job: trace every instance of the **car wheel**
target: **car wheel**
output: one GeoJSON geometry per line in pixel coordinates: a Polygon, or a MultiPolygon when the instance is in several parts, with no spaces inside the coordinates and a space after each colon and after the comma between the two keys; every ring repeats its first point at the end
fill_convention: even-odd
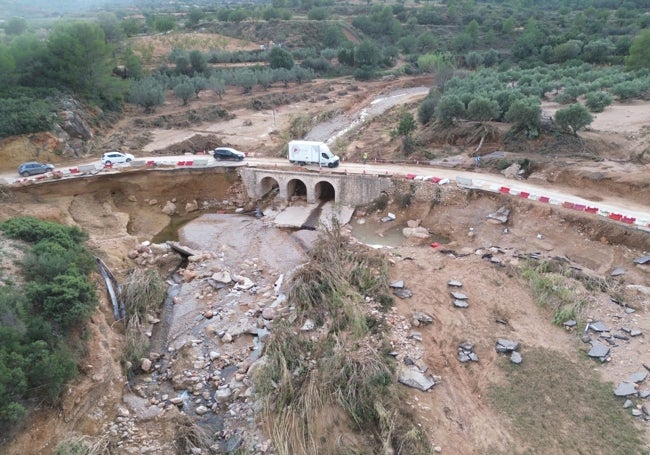
{"type": "Polygon", "coordinates": [[[108,166],[112,165],[112,162],[108,160],[104,162],[104,165],[110,165],[108,166]]]}
{"type": "Polygon", "coordinates": [[[238,157],[238,161],[243,161],[244,159],[244,157],[238,157]]]}
{"type": "Polygon", "coordinates": [[[128,163],[132,161],[130,158],[127,158],[126,161],[128,163]]]}
{"type": "Polygon", "coordinates": [[[20,174],[22,177],[26,177],[30,176],[29,172],[25,171],[20,174]]]}

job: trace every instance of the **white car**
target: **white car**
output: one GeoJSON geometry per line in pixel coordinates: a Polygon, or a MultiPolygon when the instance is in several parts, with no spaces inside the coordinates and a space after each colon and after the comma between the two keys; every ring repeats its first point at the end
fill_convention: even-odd
{"type": "Polygon", "coordinates": [[[103,154],[101,160],[103,165],[109,165],[119,163],[128,163],[134,159],[134,155],[115,151],[111,151],[113,152],[108,152],[103,154]]]}

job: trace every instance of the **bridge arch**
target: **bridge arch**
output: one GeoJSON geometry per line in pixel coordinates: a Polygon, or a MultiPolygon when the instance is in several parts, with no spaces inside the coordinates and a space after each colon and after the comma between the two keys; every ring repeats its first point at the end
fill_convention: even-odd
{"type": "Polygon", "coordinates": [[[260,180],[259,185],[260,192],[262,197],[266,196],[273,191],[280,188],[279,182],[273,177],[269,176],[265,176],[260,180]]]}
{"type": "Polygon", "coordinates": [[[287,181],[286,185],[286,189],[287,199],[290,200],[294,196],[302,196],[306,197],[309,202],[309,194],[308,187],[302,179],[294,178],[287,181]]]}
{"type": "Polygon", "coordinates": [[[318,181],[314,187],[314,199],[322,201],[336,201],[336,191],[334,186],[331,182],[325,181],[318,181]]]}

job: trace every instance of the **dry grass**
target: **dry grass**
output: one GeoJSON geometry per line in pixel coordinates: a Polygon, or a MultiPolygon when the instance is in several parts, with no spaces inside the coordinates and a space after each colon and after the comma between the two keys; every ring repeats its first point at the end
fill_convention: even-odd
{"type": "Polygon", "coordinates": [[[389,453],[409,455],[432,453],[428,438],[414,420],[414,416],[404,411],[393,358],[384,353],[385,338],[381,330],[382,324],[370,318],[366,298],[371,302],[380,302],[387,293],[387,267],[382,257],[369,250],[351,248],[337,230],[313,250],[312,261],[295,275],[289,299],[296,308],[298,317],[293,326],[287,322],[276,326],[267,348],[264,366],[255,374],[255,390],[264,402],[264,424],[278,454],[362,454],[389,453]],[[318,335],[300,332],[299,326],[306,317],[316,321],[319,327],[318,335]]]}
{"type": "Polygon", "coordinates": [[[632,419],[622,407],[622,402],[612,394],[613,385],[600,382],[597,373],[587,366],[574,363],[556,352],[538,348],[526,350],[524,363],[514,366],[504,358],[501,365],[506,375],[506,383],[492,386],[488,392],[488,397],[495,409],[510,418],[516,435],[521,443],[516,447],[509,448],[505,453],[512,454],[599,454],[616,455],[644,453],[640,431],[636,428],[632,419]]]}
{"type": "Polygon", "coordinates": [[[192,418],[184,414],[179,414],[175,415],[173,425],[175,429],[174,440],[174,445],[177,454],[186,454],[195,453],[194,450],[199,449],[204,450],[209,448],[209,437],[206,431],[192,418]]]}
{"type": "Polygon", "coordinates": [[[56,451],[56,455],[109,455],[114,453],[115,448],[112,444],[107,434],[97,437],[91,437],[86,435],[75,434],[70,435],[57,445],[56,451]]]}

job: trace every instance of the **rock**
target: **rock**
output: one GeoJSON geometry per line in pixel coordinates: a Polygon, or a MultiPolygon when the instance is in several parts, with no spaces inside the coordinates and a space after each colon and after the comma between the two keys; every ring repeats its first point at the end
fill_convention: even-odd
{"type": "Polygon", "coordinates": [[[240,290],[248,290],[252,288],[255,284],[250,278],[246,277],[240,277],[235,287],[240,290]]]}
{"type": "Polygon", "coordinates": [[[639,264],[645,264],[649,262],[650,262],[650,256],[643,256],[633,260],[634,263],[639,264]]]}
{"type": "Polygon", "coordinates": [[[632,337],[636,337],[641,335],[642,333],[641,331],[637,329],[634,329],[630,331],[629,335],[632,337]]]}
{"type": "Polygon", "coordinates": [[[420,323],[428,324],[433,322],[433,317],[430,315],[419,311],[415,311],[417,312],[414,312],[413,317],[414,320],[419,322],[420,323]]]}
{"type": "Polygon", "coordinates": [[[176,214],[177,213],[177,209],[176,205],[172,202],[171,201],[167,201],[161,210],[161,211],[167,215],[172,216],[176,214]]]}
{"type": "Polygon", "coordinates": [[[262,318],[269,320],[274,320],[277,316],[277,314],[275,309],[270,307],[267,307],[262,310],[262,318]]]}
{"type": "Polygon", "coordinates": [[[508,178],[512,179],[517,178],[518,174],[521,169],[521,168],[520,164],[515,162],[506,168],[501,171],[502,175],[503,175],[507,178],[508,178]]]}
{"type": "Polygon", "coordinates": [[[641,371],[633,373],[630,377],[629,376],[628,382],[637,383],[643,382],[647,377],[648,373],[647,371],[641,371]]]}
{"type": "Polygon", "coordinates": [[[194,201],[187,202],[185,206],[185,212],[190,213],[198,210],[199,208],[198,204],[196,200],[192,200],[194,201]]]}
{"type": "Polygon", "coordinates": [[[310,331],[314,330],[315,326],[315,324],[313,320],[309,319],[307,319],[304,323],[301,328],[301,331],[310,331]]]}
{"type": "Polygon", "coordinates": [[[403,280],[397,280],[399,281],[394,281],[389,284],[389,288],[390,287],[394,289],[399,289],[404,288],[404,284],[405,285],[403,280]]]}
{"type": "Polygon", "coordinates": [[[209,410],[206,406],[200,405],[195,410],[195,412],[196,414],[201,416],[209,412],[209,410]]]}
{"type": "Polygon", "coordinates": [[[211,310],[206,310],[204,314],[204,317],[207,319],[211,319],[214,315],[213,311],[211,310]]]}
{"type": "Polygon", "coordinates": [[[639,395],[642,399],[644,399],[650,396],[650,389],[647,389],[640,392],[639,395]]]}
{"type": "Polygon", "coordinates": [[[412,331],[407,337],[407,339],[411,339],[422,342],[422,336],[420,332],[412,331]]]}
{"type": "Polygon", "coordinates": [[[223,343],[230,343],[233,341],[233,337],[230,333],[226,332],[221,339],[223,343]]]}
{"type": "Polygon", "coordinates": [[[410,298],[413,294],[411,293],[413,292],[408,289],[405,288],[401,289],[394,289],[393,294],[402,299],[410,298]]]}
{"type": "Polygon", "coordinates": [[[213,280],[219,283],[228,284],[232,282],[232,278],[230,274],[226,271],[221,271],[214,273],[211,277],[213,280]]]}
{"type": "Polygon", "coordinates": [[[410,228],[416,228],[420,226],[421,220],[417,219],[418,220],[408,220],[407,222],[407,226],[410,228]]]}
{"type": "Polygon", "coordinates": [[[461,363],[465,363],[470,361],[471,360],[468,354],[466,354],[462,351],[461,350],[458,354],[458,358],[461,363]]]}
{"type": "Polygon", "coordinates": [[[196,272],[192,270],[188,270],[186,269],[181,272],[182,277],[185,282],[191,282],[195,277],[196,279],[196,272]]]}
{"type": "Polygon", "coordinates": [[[521,364],[523,359],[520,353],[516,351],[513,351],[510,358],[511,362],[515,364],[521,364]]]}
{"type": "Polygon", "coordinates": [[[637,393],[636,386],[636,384],[628,382],[621,382],[614,391],[614,394],[617,396],[626,397],[624,396],[634,395],[637,393]]]}
{"type": "Polygon", "coordinates": [[[638,417],[642,415],[642,411],[638,409],[633,409],[632,411],[632,415],[636,417],[638,417]]]}
{"type": "Polygon", "coordinates": [[[625,273],[627,271],[623,268],[619,267],[617,267],[609,274],[612,276],[619,276],[625,273]]]}
{"type": "Polygon", "coordinates": [[[591,357],[598,358],[602,358],[606,357],[609,353],[610,349],[606,346],[603,344],[596,341],[593,341],[591,344],[592,346],[588,354],[591,357]]]}
{"type": "Polygon", "coordinates": [[[220,358],[220,356],[219,352],[215,351],[210,351],[209,356],[210,360],[213,361],[220,358]]]}
{"type": "Polygon", "coordinates": [[[515,351],[519,349],[519,342],[506,339],[498,339],[495,347],[497,352],[502,353],[507,353],[515,351]]]}
{"type": "Polygon", "coordinates": [[[427,228],[422,227],[418,227],[414,228],[407,227],[402,229],[402,235],[406,238],[412,238],[425,239],[431,236],[427,228]]]}
{"type": "Polygon", "coordinates": [[[141,370],[145,372],[149,372],[151,369],[152,365],[152,361],[147,358],[143,358],[141,362],[141,367],[140,365],[141,370]]]}
{"type": "Polygon", "coordinates": [[[453,303],[454,307],[459,308],[468,308],[469,305],[468,304],[465,300],[459,300],[457,299],[453,301],[453,303]]]}
{"type": "Polygon", "coordinates": [[[228,387],[222,387],[218,389],[217,389],[214,394],[214,400],[218,403],[223,403],[229,400],[232,395],[233,395],[232,390],[228,387]]]}
{"type": "Polygon", "coordinates": [[[466,300],[467,298],[468,297],[464,294],[459,292],[453,292],[452,290],[451,294],[454,299],[459,300],[466,300]]]}
{"type": "Polygon", "coordinates": [[[625,401],[623,405],[623,408],[626,409],[632,406],[633,404],[633,402],[629,399],[625,401]]]}
{"type": "Polygon", "coordinates": [[[468,351],[472,351],[473,349],[473,344],[469,341],[465,341],[463,342],[462,342],[457,346],[461,349],[468,351]]]}
{"type": "Polygon", "coordinates": [[[496,212],[488,214],[487,217],[488,221],[495,224],[503,224],[507,222],[511,210],[505,207],[500,207],[496,212]]]}
{"type": "Polygon", "coordinates": [[[460,281],[456,280],[451,280],[446,284],[451,287],[462,287],[462,283],[460,281]]]}
{"type": "Polygon", "coordinates": [[[415,366],[411,366],[409,367],[400,369],[398,380],[401,384],[424,391],[428,390],[435,386],[436,384],[432,377],[425,375],[415,366]]]}
{"type": "Polygon", "coordinates": [[[390,212],[388,213],[387,214],[387,218],[391,219],[389,220],[394,220],[396,219],[396,215],[390,212]]]}
{"type": "Polygon", "coordinates": [[[563,324],[565,327],[570,328],[576,327],[577,323],[577,321],[573,320],[567,320],[569,321],[565,321],[563,324]]]}
{"type": "Polygon", "coordinates": [[[590,329],[596,332],[609,332],[609,328],[603,323],[599,321],[597,321],[589,324],[589,329],[590,329]]]}
{"type": "Polygon", "coordinates": [[[118,406],[117,411],[117,415],[121,417],[129,417],[130,415],[130,413],[128,409],[122,406],[118,406]]]}

